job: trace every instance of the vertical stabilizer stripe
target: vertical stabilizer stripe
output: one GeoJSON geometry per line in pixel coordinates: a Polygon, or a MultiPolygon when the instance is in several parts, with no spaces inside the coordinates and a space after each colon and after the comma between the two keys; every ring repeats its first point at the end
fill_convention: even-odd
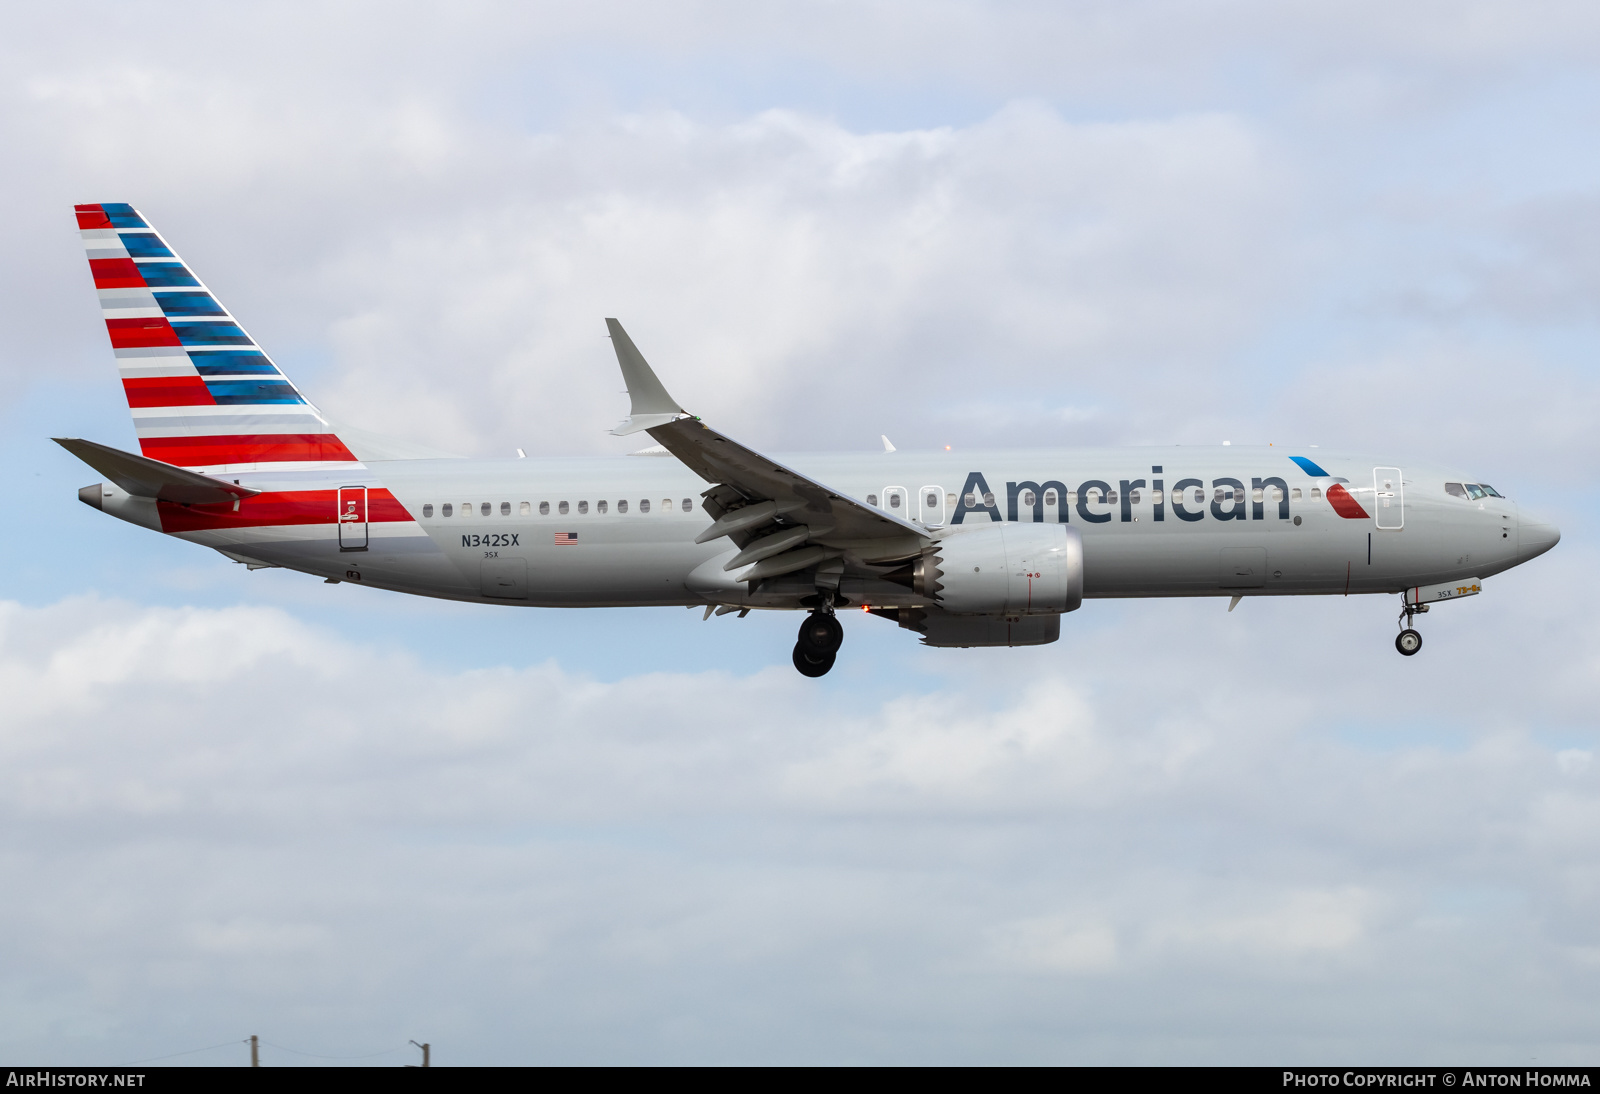
{"type": "Polygon", "coordinates": [[[126,288],[136,288],[145,287],[146,283],[138,267],[131,259],[121,258],[90,260],[91,271],[97,289],[126,288]]]}
{"type": "Polygon", "coordinates": [[[212,466],[261,463],[314,462],[358,462],[356,457],[334,434],[259,434],[140,438],[141,451],[146,457],[184,467],[212,466]]]}
{"type": "Polygon", "coordinates": [[[178,336],[166,318],[106,319],[106,323],[112,344],[114,349],[171,346],[182,346],[178,336]]]}
{"type": "Polygon", "coordinates": [[[74,206],[79,230],[106,229],[113,227],[110,220],[99,204],[74,206]]]}
{"type": "Polygon", "coordinates": [[[144,408],[201,405],[215,405],[216,401],[204,380],[197,376],[165,376],[157,377],[124,379],[123,383],[130,408],[144,408]]]}

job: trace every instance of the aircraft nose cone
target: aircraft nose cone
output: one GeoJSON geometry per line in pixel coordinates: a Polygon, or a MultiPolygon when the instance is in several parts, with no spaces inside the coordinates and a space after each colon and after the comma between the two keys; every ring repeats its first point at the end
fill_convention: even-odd
{"type": "Polygon", "coordinates": [[[1519,522],[1519,539],[1518,558],[1519,562],[1529,560],[1548,551],[1560,541],[1560,531],[1555,525],[1540,520],[1523,517],[1519,522]]]}

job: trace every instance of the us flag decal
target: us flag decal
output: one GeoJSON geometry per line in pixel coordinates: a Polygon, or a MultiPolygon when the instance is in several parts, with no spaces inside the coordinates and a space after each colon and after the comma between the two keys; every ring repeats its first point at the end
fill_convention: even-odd
{"type": "Polygon", "coordinates": [[[556,532],[554,535],[554,545],[576,545],[578,538],[578,534],[574,532],[556,532]]]}

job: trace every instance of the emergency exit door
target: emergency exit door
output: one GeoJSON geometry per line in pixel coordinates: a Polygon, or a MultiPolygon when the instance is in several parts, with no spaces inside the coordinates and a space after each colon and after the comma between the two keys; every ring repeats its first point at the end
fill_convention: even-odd
{"type": "Polygon", "coordinates": [[[359,551],[368,549],[368,489],[362,486],[339,487],[337,501],[337,517],[339,546],[342,551],[359,551]]]}

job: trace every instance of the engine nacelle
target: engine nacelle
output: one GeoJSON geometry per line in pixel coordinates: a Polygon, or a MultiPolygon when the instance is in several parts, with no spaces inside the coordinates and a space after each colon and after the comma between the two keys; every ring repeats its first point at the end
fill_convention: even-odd
{"type": "Polygon", "coordinates": [[[945,612],[955,614],[1054,615],[1080,608],[1083,596],[1083,551],[1079,531],[1065,524],[993,523],[947,536],[922,558],[916,568],[914,590],[936,601],[945,612]]]}

